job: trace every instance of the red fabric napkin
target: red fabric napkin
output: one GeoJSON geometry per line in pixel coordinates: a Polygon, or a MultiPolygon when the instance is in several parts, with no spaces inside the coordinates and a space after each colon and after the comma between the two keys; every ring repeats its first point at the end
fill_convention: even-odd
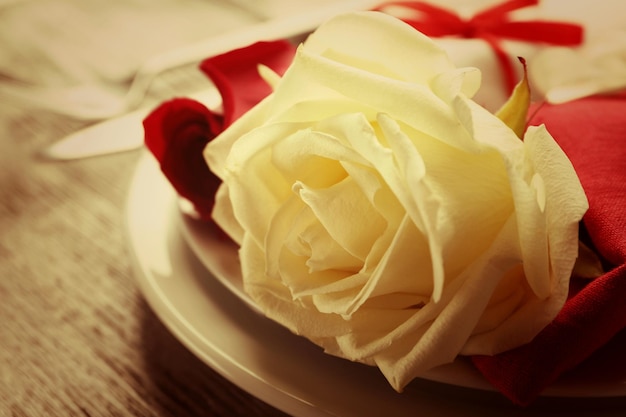
{"type": "Polygon", "coordinates": [[[571,160],[589,200],[590,207],[583,220],[585,231],[597,252],[606,263],[608,272],[585,285],[574,280],[569,298],[559,315],[531,343],[493,357],[477,356],[473,358],[474,364],[490,382],[516,404],[528,405],[550,384],[566,372],[580,372],[575,367],[588,370],[612,372],[623,379],[626,374],[626,98],[591,97],[559,105],[545,105],[538,109],[530,121],[532,125],[544,124],[571,160]]]}
{"type": "Polygon", "coordinates": [[[162,103],[144,120],[145,144],[160,164],[161,170],[180,196],[190,202],[200,218],[210,220],[214,201],[214,196],[221,182],[209,169],[203,156],[203,150],[207,143],[218,135],[234,121],[270,93],[272,88],[259,76],[257,65],[264,64],[279,74],[283,74],[291,62],[296,48],[286,40],[269,42],[260,42],[207,59],[201,63],[201,68],[214,83],[222,97],[223,114],[216,114],[197,101],[185,98],[178,98],[162,103]]]}

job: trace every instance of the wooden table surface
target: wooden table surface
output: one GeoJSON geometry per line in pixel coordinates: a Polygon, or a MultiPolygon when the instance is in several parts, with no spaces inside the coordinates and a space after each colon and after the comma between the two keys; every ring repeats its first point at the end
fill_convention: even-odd
{"type": "Polygon", "coordinates": [[[163,325],[144,300],[133,273],[124,222],[124,206],[131,177],[140,151],[67,162],[50,162],[37,155],[44,146],[77,128],[80,124],[59,116],[0,103],[0,416],[72,416],[76,415],[143,416],[280,416],[284,414],[258,400],[224,379],[189,352],[163,325]]]}
{"type": "MultiPolygon", "coordinates": [[[[207,366],[186,349],[165,327],[148,305],[139,289],[133,269],[125,225],[124,209],[131,178],[141,150],[67,162],[49,161],[39,155],[42,150],[65,135],[84,127],[87,123],[0,97],[0,416],[28,417],[52,416],[281,416],[285,414],[246,393],[207,366]]],[[[156,81],[146,103],[152,104],[175,93],[182,93],[180,75],[156,81]]],[[[195,66],[186,70],[192,75],[184,78],[189,91],[194,90],[195,66]]],[[[0,82],[10,82],[5,76],[0,82]]]]}

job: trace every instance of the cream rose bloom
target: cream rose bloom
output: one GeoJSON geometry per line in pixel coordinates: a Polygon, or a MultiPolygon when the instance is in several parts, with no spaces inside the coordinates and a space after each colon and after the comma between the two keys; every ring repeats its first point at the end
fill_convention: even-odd
{"type": "Polygon", "coordinates": [[[379,367],[395,389],[400,390],[413,378],[435,366],[453,361],[457,355],[494,354],[528,342],[555,316],[566,299],[571,271],[577,256],[578,224],[588,205],[572,165],[544,127],[530,127],[522,141],[503,122],[470,99],[480,86],[480,73],[475,69],[454,67],[447,56],[434,42],[393,17],[374,12],[360,12],[338,16],[322,26],[299,48],[291,67],[275,86],[275,92],[239,120],[208,146],[205,154],[210,167],[223,180],[214,212],[215,220],[238,242],[245,289],[267,316],[323,347],[330,354],[379,367]]]}

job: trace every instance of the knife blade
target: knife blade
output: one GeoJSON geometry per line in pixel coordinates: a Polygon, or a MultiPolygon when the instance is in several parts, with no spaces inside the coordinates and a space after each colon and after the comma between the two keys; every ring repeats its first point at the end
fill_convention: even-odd
{"type": "MultiPolygon", "coordinates": [[[[137,149],[143,146],[144,138],[143,119],[154,109],[151,107],[144,107],[126,114],[85,128],[70,134],[61,140],[46,148],[42,153],[45,158],[55,160],[72,160],[116,153],[137,149]]],[[[216,111],[221,105],[221,96],[214,86],[189,95],[189,97],[203,103],[210,109],[216,111]]]]}
{"type": "MultiPolygon", "coordinates": [[[[151,110],[147,108],[143,108],[87,127],[69,135],[42,151],[44,157],[55,160],[71,160],[115,153],[136,149],[143,145],[143,127],[141,122],[151,110]]],[[[201,50],[204,56],[208,56],[248,44],[256,40],[265,39],[282,39],[295,37],[312,31],[326,20],[340,13],[359,10],[368,10],[378,4],[381,0],[353,0],[329,5],[303,14],[281,17],[255,25],[242,32],[216,39],[210,40],[209,45],[203,42],[181,50],[178,58],[180,62],[188,62],[190,57],[198,57],[201,50]]],[[[213,89],[212,93],[207,91],[198,94],[209,100],[208,106],[222,104],[215,101],[216,96],[208,97],[213,94],[217,94],[217,99],[221,102],[217,90],[213,89]]]]}

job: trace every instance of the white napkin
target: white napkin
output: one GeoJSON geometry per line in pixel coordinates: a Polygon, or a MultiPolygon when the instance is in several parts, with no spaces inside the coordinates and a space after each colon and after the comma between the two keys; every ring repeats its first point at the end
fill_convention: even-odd
{"type": "Polygon", "coordinates": [[[582,47],[577,49],[553,47],[541,51],[534,57],[533,64],[530,68],[530,75],[536,89],[551,103],[561,103],[594,94],[615,92],[626,88],[626,29],[607,32],[605,36],[596,38],[582,47]]]}

